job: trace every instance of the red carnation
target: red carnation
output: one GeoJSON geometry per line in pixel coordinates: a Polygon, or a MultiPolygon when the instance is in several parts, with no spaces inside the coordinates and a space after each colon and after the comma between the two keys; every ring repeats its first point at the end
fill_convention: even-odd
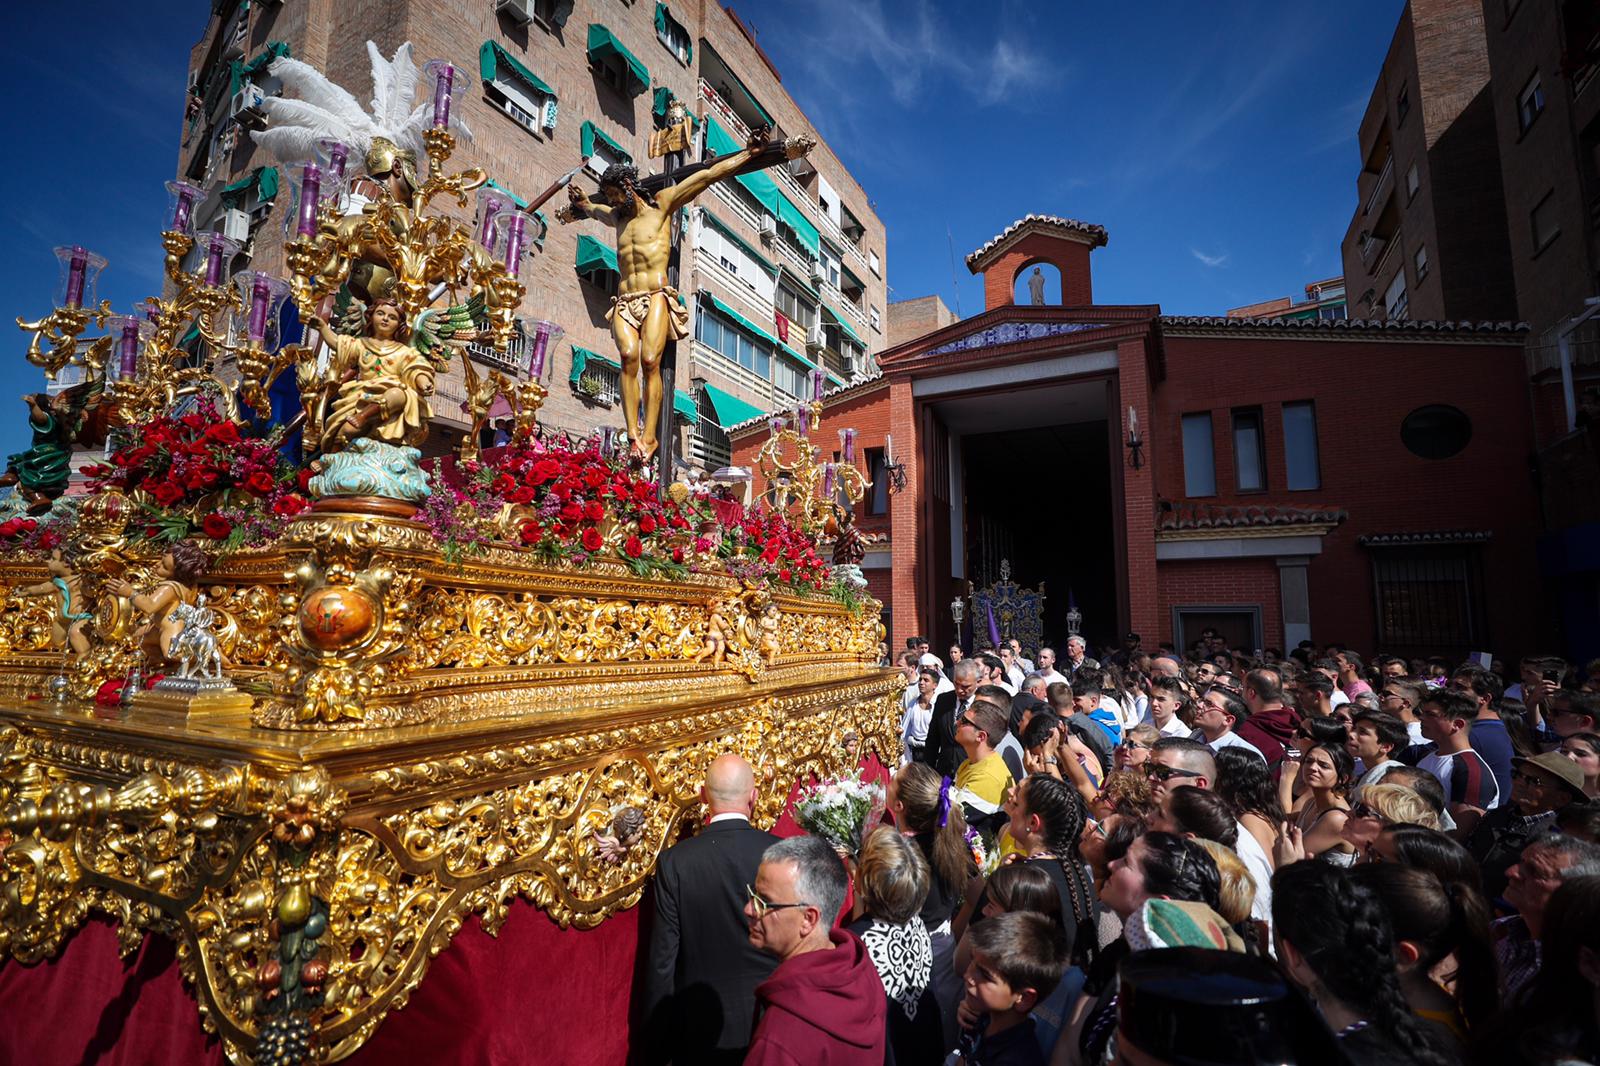
{"type": "Polygon", "coordinates": [[[636,482],[633,487],[633,494],[636,499],[642,501],[647,501],[653,496],[655,491],[653,485],[647,482],[636,482]]]}
{"type": "Polygon", "coordinates": [[[793,576],[791,570],[786,567],[781,569],[780,568],[778,575],[780,580],[786,583],[792,581],[793,576]]]}
{"type": "Polygon", "coordinates": [[[584,549],[592,553],[600,550],[603,545],[603,539],[597,529],[591,527],[584,529],[581,539],[584,549]]]}
{"type": "Polygon", "coordinates": [[[233,528],[232,524],[220,514],[214,512],[206,515],[202,523],[202,530],[206,536],[216,540],[224,539],[230,534],[233,528]]]}

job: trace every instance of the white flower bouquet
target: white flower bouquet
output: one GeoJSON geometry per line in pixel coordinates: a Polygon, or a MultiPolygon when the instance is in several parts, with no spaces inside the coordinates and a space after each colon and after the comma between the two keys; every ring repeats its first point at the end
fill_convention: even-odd
{"type": "Polygon", "coordinates": [[[795,818],[798,824],[809,833],[824,840],[837,849],[852,856],[858,855],[865,836],[880,820],[886,805],[885,789],[880,783],[863,781],[858,774],[817,782],[802,788],[795,802],[795,818]]]}

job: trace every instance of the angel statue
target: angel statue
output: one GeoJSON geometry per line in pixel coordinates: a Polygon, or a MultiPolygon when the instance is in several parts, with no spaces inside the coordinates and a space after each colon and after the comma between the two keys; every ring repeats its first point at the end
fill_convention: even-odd
{"type": "Polygon", "coordinates": [[[86,383],[51,396],[45,393],[30,394],[23,398],[29,409],[29,427],[32,432],[32,445],[25,451],[8,456],[4,474],[0,476],[0,487],[16,486],[18,493],[28,504],[28,513],[37,515],[49,511],[54,501],[64,493],[69,483],[72,450],[75,443],[93,444],[95,435],[103,442],[105,425],[99,414],[103,382],[98,378],[94,383],[86,383]]]}
{"type": "Polygon", "coordinates": [[[403,317],[395,301],[381,298],[371,305],[366,316],[366,337],[358,338],[338,334],[322,319],[312,316],[306,325],[317,332],[333,353],[329,366],[331,385],[336,389],[323,416],[320,446],[324,453],[339,451],[361,436],[397,446],[417,446],[426,438],[431,414],[427,398],[433,394],[437,368],[414,347],[402,341],[403,317]]]}

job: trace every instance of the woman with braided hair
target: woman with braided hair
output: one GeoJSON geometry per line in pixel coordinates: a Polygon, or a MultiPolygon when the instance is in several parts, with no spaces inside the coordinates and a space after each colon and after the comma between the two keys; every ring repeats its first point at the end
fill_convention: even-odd
{"type": "Polygon", "coordinates": [[[1070,942],[1073,964],[1087,970],[1098,952],[1095,895],[1077,844],[1088,819],[1079,794],[1070,786],[1052,777],[1036,774],[1014,787],[1006,803],[1010,835],[1025,855],[1024,863],[1041,864],[1054,883],[1060,897],[1062,921],[1070,942]]]}
{"type": "Polygon", "coordinates": [[[1393,932],[1381,898],[1368,885],[1356,882],[1348,869],[1322,862],[1298,861],[1279,867],[1273,878],[1273,916],[1278,958],[1289,978],[1307,992],[1339,1039],[1341,1048],[1354,1063],[1381,1066],[1447,1066],[1455,1059],[1442,1049],[1437,1034],[1412,1012],[1397,975],[1393,932]]]}
{"type": "Polygon", "coordinates": [[[1399,983],[1412,1009],[1420,1017],[1445,1029],[1457,1040],[1465,1043],[1469,1027],[1488,1018],[1497,1007],[1498,995],[1495,962],[1490,939],[1490,907],[1479,892],[1463,884],[1443,881],[1431,871],[1390,863],[1371,863],[1355,867],[1352,877],[1375,892],[1388,913],[1392,929],[1399,983]],[[1432,977],[1433,968],[1452,956],[1455,964],[1448,980],[1453,994],[1432,977]]]}

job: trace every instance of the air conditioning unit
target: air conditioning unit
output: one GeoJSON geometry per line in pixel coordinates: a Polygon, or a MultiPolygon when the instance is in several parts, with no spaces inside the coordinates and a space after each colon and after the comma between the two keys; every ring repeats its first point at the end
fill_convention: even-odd
{"type": "Polygon", "coordinates": [[[813,260],[810,267],[810,280],[814,283],[820,283],[824,281],[826,276],[820,260],[813,260]]]}
{"type": "Polygon", "coordinates": [[[777,224],[776,219],[769,215],[763,215],[760,221],[759,234],[762,241],[769,244],[775,240],[777,232],[777,224]]]}
{"type": "Polygon", "coordinates": [[[824,349],[826,345],[826,338],[823,328],[820,323],[811,326],[807,334],[806,343],[808,350],[824,349]]]}
{"type": "Polygon", "coordinates": [[[234,208],[229,208],[223,211],[221,219],[221,230],[226,237],[236,241],[243,242],[249,240],[250,226],[250,217],[248,212],[234,208]]]}
{"type": "Polygon", "coordinates": [[[259,86],[248,83],[232,96],[228,114],[242,125],[247,125],[265,121],[265,115],[260,106],[266,95],[259,86]]]}
{"type": "Polygon", "coordinates": [[[495,0],[495,8],[497,13],[505,15],[508,19],[520,25],[528,25],[533,19],[533,0],[495,0]]]}

